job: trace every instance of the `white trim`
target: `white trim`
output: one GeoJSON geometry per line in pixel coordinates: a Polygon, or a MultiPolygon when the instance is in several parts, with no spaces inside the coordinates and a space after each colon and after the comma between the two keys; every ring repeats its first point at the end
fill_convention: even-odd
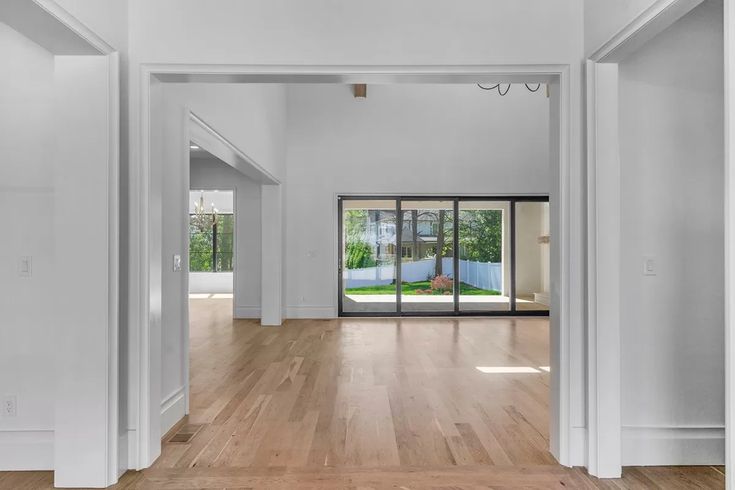
{"type": "Polygon", "coordinates": [[[128,469],[130,465],[129,461],[130,455],[130,442],[129,438],[130,436],[129,431],[126,431],[118,437],[118,455],[117,476],[118,480],[128,469]]]}
{"type": "MultiPolygon", "coordinates": [[[[132,277],[131,308],[130,318],[138,320],[138,345],[131,346],[135,365],[139,367],[137,393],[131,393],[131,398],[138,401],[138,425],[137,441],[140,452],[139,469],[150,465],[156,448],[160,448],[160,434],[152,433],[152,404],[152,380],[151,362],[155,353],[151,352],[151,336],[155,332],[150,328],[152,300],[150,283],[151,237],[149,208],[151,203],[151,183],[150,98],[152,82],[194,82],[313,83],[317,82],[364,83],[454,83],[498,80],[552,82],[558,85],[558,153],[559,167],[553,185],[557,192],[558,206],[560,256],[563,262],[554,297],[557,312],[553,321],[557,326],[551,334],[556,350],[552,355],[558,365],[552,372],[557,408],[552,409],[552,451],[562,465],[570,465],[570,455],[578,450],[570,448],[570,399],[572,395],[572,332],[582,329],[583,296],[581,248],[582,223],[570,223],[582,216],[581,202],[576,202],[582,191],[575,187],[580,170],[576,147],[580,140],[572,139],[572,128],[575,123],[571,93],[573,85],[569,65],[447,65],[425,66],[350,66],[141,64],[138,89],[139,103],[131,112],[132,120],[138,119],[139,132],[134,134],[131,165],[134,177],[131,181],[131,195],[138,196],[138,213],[131,213],[131,228],[138,245],[132,247],[132,262],[139,277],[132,277]]],[[[320,310],[321,316],[334,315],[334,305],[329,305],[330,311],[320,310]]],[[[294,313],[303,314],[300,306],[294,313]]]]}
{"type": "Polygon", "coordinates": [[[617,63],[670,26],[702,2],[702,0],[659,0],[626,26],[589,57],[586,63],[587,81],[587,224],[588,254],[587,269],[588,307],[588,404],[587,409],[588,431],[588,472],[597,477],[617,477],[622,471],[620,350],[619,289],[619,276],[620,266],[619,243],[606,240],[597,241],[598,229],[605,229],[606,235],[615,236],[608,228],[619,227],[619,204],[620,200],[617,122],[617,63]]]}
{"type": "Polygon", "coordinates": [[[300,306],[287,306],[286,311],[286,319],[333,319],[337,317],[337,309],[334,305],[312,306],[298,305],[300,306]]]}
{"type": "Polygon", "coordinates": [[[131,196],[137,194],[139,201],[137,227],[132,212],[130,228],[135,227],[138,234],[138,251],[132,254],[138,257],[138,296],[138,311],[130,311],[130,318],[138,318],[138,340],[137,358],[131,363],[138,366],[137,398],[138,405],[136,439],[138,448],[136,452],[138,458],[135,469],[140,470],[149,466],[155,461],[150,447],[159,440],[162,434],[152,434],[151,419],[160,415],[151,409],[152,396],[158,396],[152,392],[151,373],[151,323],[150,244],[150,188],[151,172],[150,155],[151,151],[150,144],[151,109],[150,96],[151,73],[142,68],[139,89],[140,111],[138,115],[139,129],[139,166],[131,159],[130,165],[137,174],[137,183],[130,182],[130,187],[137,186],[138,192],[130,192],[131,196]]]}
{"type": "Polygon", "coordinates": [[[0,434],[0,471],[17,471],[54,470],[54,430],[2,430],[0,434]]]}
{"type": "Polygon", "coordinates": [[[735,0],[724,0],[724,50],[725,54],[724,67],[725,81],[724,85],[725,93],[725,206],[724,212],[725,222],[725,354],[726,364],[725,368],[726,430],[726,488],[731,490],[735,489],[735,438],[732,432],[735,422],[735,256],[735,249],[735,0]]]}
{"type": "Polygon", "coordinates": [[[162,435],[169,431],[172,427],[186,415],[186,387],[182,386],[169,395],[161,404],[161,409],[160,413],[161,419],[161,427],[162,435]]]}
{"type": "Polygon", "coordinates": [[[136,469],[136,465],[139,459],[138,453],[137,430],[133,429],[128,429],[125,434],[121,438],[122,440],[121,447],[127,447],[128,466],[119,468],[119,473],[120,475],[129,469],[136,469]]]}
{"type": "Polygon", "coordinates": [[[102,55],[108,55],[116,52],[116,49],[103,40],[102,38],[53,0],[31,0],[37,5],[46,12],[77,35],[96,50],[102,55]]]}
{"type": "Polygon", "coordinates": [[[588,206],[588,371],[588,424],[589,428],[588,467],[590,474],[603,478],[619,478],[622,470],[620,432],[621,421],[620,332],[620,168],[618,148],[618,65],[594,63],[587,61],[588,94],[593,98],[587,107],[588,121],[588,206]]]}
{"type": "Polygon", "coordinates": [[[572,427],[570,430],[570,466],[575,466],[586,467],[588,459],[588,431],[587,427],[572,427]]]}
{"type": "Polygon", "coordinates": [[[189,132],[189,136],[192,141],[202,148],[224,161],[237,170],[245,175],[262,184],[273,185],[280,184],[279,180],[210,125],[200,118],[194,113],[188,110],[189,132]],[[231,152],[234,158],[228,158],[228,156],[222,155],[217,146],[221,146],[229,152],[231,152]]]}
{"type": "MultiPolygon", "coordinates": [[[[189,305],[190,273],[189,269],[190,261],[189,252],[190,248],[189,237],[189,203],[191,192],[190,176],[191,160],[190,138],[186,137],[181,143],[182,147],[180,151],[183,158],[182,164],[184,169],[183,175],[185,182],[185,190],[183,197],[183,212],[186,217],[184,221],[185,225],[180,231],[182,235],[183,250],[181,250],[182,262],[181,272],[183,276],[181,307],[181,316],[183,333],[181,337],[181,378],[184,382],[184,414],[190,413],[190,379],[189,375],[190,367],[190,312],[189,305]]],[[[186,109],[183,124],[187,135],[191,135],[191,112],[186,109]]],[[[162,433],[166,433],[168,429],[162,428],[162,433]]],[[[235,196],[233,191],[233,210],[235,196]]]]}
{"type": "Polygon", "coordinates": [[[718,465],[724,465],[725,426],[699,427],[643,427],[622,426],[622,462],[624,466],[718,465]]]}
{"type": "Polygon", "coordinates": [[[108,56],[109,72],[109,134],[108,146],[109,150],[108,163],[108,289],[108,329],[107,334],[108,356],[107,370],[108,374],[108,399],[107,443],[108,457],[107,479],[109,485],[117,483],[119,471],[119,372],[119,314],[120,282],[119,265],[120,233],[119,229],[120,203],[119,190],[120,184],[120,61],[118,52],[113,52],[108,56]]]}
{"type": "Polygon", "coordinates": [[[259,319],[261,316],[261,310],[259,305],[249,305],[245,306],[234,306],[234,319],[259,319]]]}
{"type": "Polygon", "coordinates": [[[651,39],[669,27],[686,14],[703,2],[703,0],[658,0],[605,43],[588,58],[591,61],[599,63],[618,63],[651,39]]]}

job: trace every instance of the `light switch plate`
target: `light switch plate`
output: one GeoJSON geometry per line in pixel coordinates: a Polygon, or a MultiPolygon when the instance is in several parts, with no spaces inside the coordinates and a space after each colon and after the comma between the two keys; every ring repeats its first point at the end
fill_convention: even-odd
{"type": "Polygon", "coordinates": [[[27,278],[31,277],[32,273],[32,257],[28,256],[24,256],[19,259],[18,267],[19,276],[27,278]]]}
{"type": "Polygon", "coordinates": [[[182,266],[181,261],[181,255],[177,254],[176,253],[173,257],[173,272],[177,272],[181,271],[182,266]]]}
{"type": "Polygon", "coordinates": [[[651,257],[644,257],[643,264],[643,275],[648,276],[655,276],[657,273],[657,266],[655,258],[651,257]]]}

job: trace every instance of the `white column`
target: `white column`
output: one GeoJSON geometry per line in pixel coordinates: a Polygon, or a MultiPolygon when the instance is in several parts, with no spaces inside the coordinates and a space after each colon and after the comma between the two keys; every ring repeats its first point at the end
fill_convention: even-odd
{"type": "Polygon", "coordinates": [[[621,421],[620,326],[620,165],[618,123],[618,65],[588,62],[588,127],[589,259],[589,319],[588,356],[590,367],[590,376],[588,381],[589,399],[589,440],[588,469],[590,474],[603,478],[616,478],[621,476],[621,421]]]}
{"type": "Polygon", "coordinates": [[[48,326],[50,335],[54,335],[56,353],[55,366],[55,430],[54,452],[55,486],[60,487],[105,487],[117,481],[117,204],[117,125],[110,120],[117,117],[117,58],[100,56],[57,56],[55,63],[55,108],[57,143],[55,158],[55,201],[54,214],[56,250],[56,321],[48,326]]]}
{"type": "Polygon", "coordinates": [[[262,224],[261,299],[261,326],[277,326],[282,324],[283,306],[282,290],[283,260],[283,227],[282,216],[283,210],[281,185],[263,185],[261,194],[262,204],[261,210],[262,224]]]}

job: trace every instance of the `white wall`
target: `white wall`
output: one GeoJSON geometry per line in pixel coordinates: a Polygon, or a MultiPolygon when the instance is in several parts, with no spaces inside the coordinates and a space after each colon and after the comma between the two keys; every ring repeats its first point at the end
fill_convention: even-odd
{"type": "Polygon", "coordinates": [[[471,85],[368,85],[368,98],[363,100],[353,98],[349,86],[333,85],[289,86],[287,185],[286,189],[287,263],[286,300],[288,316],[334,316],[336,309],[336,195],[341,193],[384,194],[513,194],[548,193],[550,184],[548,136],[549,104],[544,92],[530,93],[522,86],[515,86],[505,98],[471,85]]]}
{"type": "Polygon", "coordinates": [[[584,0],[584,39],[585,55],[589,56],[648,8],[654,4],[657,0],[584,0]]]}
{"type": "Polygon", "coordinates": [[[0,208],[5,210],[0,248],[0,309],[2,316],[0,323],[0,396],[13,395],[17,397],[18,414],[15,418],[0,417],[0,469],[53,469],[54,389],[54,348],[52,335],[54,294],[53,271],[55,254],[54,233],[54,164],[53,160],[54,136],[52,127],[54,83],[54,59],[51,54],[0,22],[0,55],[4,68],[0,83],[0,200],[0,208]],[[21,256],[32,256],[32,278],[19,278],[18,264],[21,256]]]}
{"type": "MultiPolygon", "coordinates": [[[[261,243],[261,186],[226,164],[217,159],[191,159],[190,189],[233,189],[235,193],[235,244],[236,250],[234,266],[236,283],[234,287],[233,313],[236,318],[258,318],[260,314],[261,243]]],[[[225,292],[223,291],[195,291],[196,282],[195,273],[190,273],[190,292],[225,292]]],[[[233,287],[232,278],[230,274],[230,291],[233,287]]],[[[222,273],[210,274],[213,275],[222,275],[222,273]]]]}
{"type": "Polygon", "coordinates": [[[707,1],[620,65],[621,211],[622,228],[621,287],[623,464],[682,464],[723,463],[724,382],[723,167],[723,73],[722,2],[707,1]],[[658,268],[656,276],[643,276],[643,257],[654,257],[658,268]]]}
{"type": "Polygon", "coordinates": [[[535,293],[548,292],[549,286],[548,280],[549,256],[549,244],[539,244],[538,238],[548,233],[548,203],[542,202],[517,202],[516,207],[516,294],[521,295],[531,295],[535,293]]]}
{"type": "Polygon", "coordinates": [[[252,159],[259,165],[278,179],[285,178],[285,158],[286,94],[284,85],[270,84],[166,84],[166,91],[169,96],[176,99],[182,108],[186,106],[199,117],[252,159]]]}
{"type": "Polygon", "coordinates": [[[390,0],[378,0],[367,3],[318,0],[307,3],[284,0],[260,0],[245,2],[238,0],[220,0],[216,9],[209,8],[210,3],[204,0],[130,0],[131,50],[140,61],[192,63],[291,64],[353,65],[358,64],[454,64],[473,63],[492,64],[579,61],[582,36],[582,0],[558,0],[551,2],[532,0],[466,0],[448,3],[440,0],[407,0],[397,3],[390,0]]]}

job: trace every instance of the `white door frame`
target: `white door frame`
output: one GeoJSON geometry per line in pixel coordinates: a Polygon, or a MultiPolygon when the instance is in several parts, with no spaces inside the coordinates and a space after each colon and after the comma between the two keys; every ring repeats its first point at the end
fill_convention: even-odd
{"type": "MultiPolygon", "coordinates": [[[[185,150],[186,160],[181,164],[189,167],[191,162],[188,145],[192,142],[234,169],[251,179],[264,185],[279,185],[278,180],[194,112],[188,109],[185,113],[185,124],[188,130],[188,138],[184,138],[187,146],[185,150]]],[[[182,317],[184,332],[182,339],[182,351],[184,355],[182,362],[182,377],[184,381],[185,413],[189,414],[190,393],[189,360],[190,345],[189,332],[190,327],[188,294],[189,288],[189,272],[187,267],[185,276],[184,291],[187,296],[182,301],[182,317]]],[[[238,211],[237,202],[238,192],[235,187],[226,188],[220,187],[216,188],[196,187],[203,190],[229,190],[233,191],[234,228],[235,232],[233,240],[234,259],[233,278],[233,318],[235,318],[236,303],[234,299],[238,298],[238,284],[237,221],[238,211]]],[[[184,243],[186,244],[182,260],[185,264],[189,264],[189,233],[187,227],[184,231],[184,243]]],[[[187,185],[191,191],[190,178],[190,173],[186,172],[187,185]]],[[[188,209],[188,195],[187,200],[183,205],[188,209]]]]}
{"type": "Polygon", "coordinates": [[[621,404],[620,289],[620,180],[618,100],[618,63],[700,4],[704,0],[659,0],[635,19],[588,58],[586,64],[587,90],[587,111],[588,279],[588,418],[589,441],[587,458],[589,474],[603,478],[619,478],[622,470],[621,404]]]}
{"type": "Polygon", "coordinates": [[[725,126],[725,213],[725,339],[726,417],[726,453],[725,457],[726,469],[726,489],[735,489],[735,479],[732,472],[735,467],[735,438],[732,433],[732,428],[735,421],[735,378],[734,374],[735,358],[735,0],[724,0],[724,18],[725,126]]]}
{"type": "MultiPolygon", "coordinates": [[[[138,345],[131,345],[131,361],[139,368],[138,385],[131,385],[131,397],[138,405],[138,422],[135,451],[138,455],[137,468],[148,467],[159,456],[161,435],[151,428],[160,427],[152,418],[160,416],[160,394],[150,391],[157,384],[150,366],[156,366],[161,353],[151,350],[158,342],[151,338],[151,322],[159,321],[158,313],[151,307],[160,304],[160,290],[151,287],[151,261],[160,250],[160,244],[152,242],[150,205],[156,189],[151,189],[151,175],[154,163],[151,158],[151,101],[152,85],[169,82],[286,83],[415,83],[536,82],[550,84],[552,124],[551,155],[556,165],[552,165],[552,221],[557,220],[557,238],[552,246],[552,255],[557,255],[556,285],[552,284],[552,344],[551,445],[551,451],[562,465],[580,464],[577,455],[584,452],[585,441],[572,435],[574,429],[570,414],[572,391],[579,392],[583,387],[573,386],[571,363],[584,366],[584,359],[573,359],[571,331],[583,331],[583,258],[579,252],[583,250],[584,230],[582,202],[574,199],[582,194],[576,180],[581,174],[572,136],[573,117],[572,82],[569,65],[405,66],[360,66],[356,67],[269,65],[213,65],[142,64],[138,87],[139,103],[131,116],[138,119],[140,131],[136,135],[139,160],[133,162],[132,195],[139,196],[139,213],[131,212],[132,255],[138,281],[133,287],[130,317],[137,334],[138,345]]],[[[270,291],[281,292],[281,274],[272,274],[270,291]]],[[[280,189],[275,190],[273,202],[279,199],[280,189]]]]}

